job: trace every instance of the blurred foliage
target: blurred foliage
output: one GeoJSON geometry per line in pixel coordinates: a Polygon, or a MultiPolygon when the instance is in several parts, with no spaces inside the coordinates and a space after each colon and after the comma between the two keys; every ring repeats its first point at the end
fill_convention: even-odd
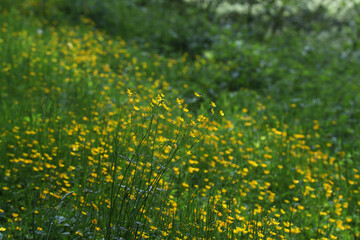
{"type": "Polygon", "coordinates": [[[84,17],[91,19],[94,28],[99,29],[133,43],[144,53],[151,51],[166,57],[180,59],[186,53],[195,65],[200,63],[199,56],[203,56],[207,61],[206,66],[199,71],[196,67],[187,69],[191,73],[187,79],[180,79],[171,72],[167,73],[167,78],[174,85],[180,86],[191,81],[191,88],[203,90],[213,100],[222,99],[232,108],[236,108],[238,101],[244,103],[241,93],[244,88],[254,90],[265,97],[270,96],[278,102],[273,108],[284,113],[284,121],[299,121],[306,125],[312,126],[310,119],[317,119],[330,128],[332,121],[338,121],[338,128],[331,131],[328,138],[339,139],[345,138],[350,143],[359,137],[359,82],[356,77],[360,55],[359,47],[360,31],[360,18],[358,14],[360,6],[358,1],[338,1],[338,7],[328,8],[334,1],[322,1],[266,0],[262,1],[248,0],[201,0],[195,1],[175,0],[56,0],[16,1],[4,0],[0,3],[3,10],[15,5],[23,14],[40,16],[47,22],[58,24],[68,21],[76,24],[84,17]],[[285,101],[299,105],[302,110],[294,113],[285,101]],[[23,5],[32,4],[33,8],[23,5]],[[345,7],[351,3],[352,7],[345,7]]]}
{"type": "Polygon", "coordinates": [[[170,2],[164,1],[137,1],[111,0],[107,1],[95,0],[88,1],[82,0],[65,0],[60,5],[60,9],[68,15],[72,16],[72,19],[76,21],[83,15],[92,19],[97,27],[106,30],[109,34],[118,35],[127,40],[134,40],[140,45],[146,45],[156,49],[158,52],[170,55],[174,52],[189,52],[193,55],[200,54],[203,49],[209,48],[215,37],[214,27],[206,18],[207,12],[199,8],[187,7],[183,7],[181,2],[174,1],[170,2]]]}

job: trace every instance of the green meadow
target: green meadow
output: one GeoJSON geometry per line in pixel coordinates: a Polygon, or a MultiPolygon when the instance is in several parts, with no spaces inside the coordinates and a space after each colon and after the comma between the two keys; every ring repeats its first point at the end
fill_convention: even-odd
{"type": "Polygon", "coordinates": [[[180,1],[76,0],[1,0],[0,5],[0,239],[264,239],[360,239],[360,75],[359,68],[360,56],[359,17],[350,10],[340,19],[330,15],[322,8],[284,14],[279,6],[266,5],[269,11],[251,19],[234,13],[220,17],[208,2],[200,4],[180,1]],[[272,21],[279,24],[267,29],[272,21]]]}

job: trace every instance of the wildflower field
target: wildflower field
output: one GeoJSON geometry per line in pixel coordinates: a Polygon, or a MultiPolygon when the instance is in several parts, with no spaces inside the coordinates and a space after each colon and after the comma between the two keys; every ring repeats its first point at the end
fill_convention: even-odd
{"type": "MultiPolygon", "coordinates": [[[[110,35],[95,26],[93,20],[82,15],[77,24],[41,17],[42,1],[23,1],[13,6],[3,4],[0,15],[0,239],[284,239],[360,239],[360,167],[357,135],[358,121],[346,116],[348,110],[357,116],[360,99],[358,81],[347,78],[342,82],[321,81],[317,86],[309,85],[303,98],[284,97],[288,86],[279,84],[276,91],[262,92],[251,89],[251,85],[232,91],[223,89],[215,84],[235,68],[237,64],[207,55],[190,56],[186,53],[172,57],[145,50],[137,43],[123,40],[120,36],[110,35]],[[346,114],[331,114],[336,98],[342,98],[340,85],[353,101],[353,105],[345,105],[338,111],[346,114]],[[329,105],[317,105],[315,99],[322,99],[329,105]]],[[[47,6],[45,11],[56,11],[47,6]]]]}

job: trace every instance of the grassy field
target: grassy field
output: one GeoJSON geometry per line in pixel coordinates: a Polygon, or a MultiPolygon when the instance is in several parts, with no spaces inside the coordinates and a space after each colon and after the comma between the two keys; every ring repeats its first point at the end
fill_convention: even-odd
{"type": "Polygon", "coordinates": [[[185,53],[174,57],[159,54],[135,43],[101,31],[90,18],[83,17],[75,24],[65,20],[61,23],[38,17],[41,6],[33,3],[41,1],[25,1],[21,5],[2,9],[0,16],[0,216],[0,239],[270,239],[358,239],[360,235],[360,176],[358,123],[360,95],[356,69],[358,61],[356,55],[343,59],[335,48],[323,49],[319,41],[305,50],[304,46],[311,43],[313,38],[292,39],[293,44],[284,50],[285,37],[274,39],[265,45],[251,42],[219,44],[205,54],[193,57],[185,53]],[[236,52],[242,45],[241,63],[225,59],[236,52]],[[240,74],[238,68],[249,67],[240,74]]]}

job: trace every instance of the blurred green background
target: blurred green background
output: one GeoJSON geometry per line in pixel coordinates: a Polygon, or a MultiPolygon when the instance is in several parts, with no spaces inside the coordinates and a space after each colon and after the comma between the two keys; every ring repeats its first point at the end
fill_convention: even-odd
{"type": "Polygon", "coordinates": [[[212,100],[220,101],[224,107],[235,110],[240,107],[253,104],[248,90],[259,98],[270,98],[274,101],[267,107],[283,117],[284,122],[312,129],[314,119],[319,122],[326,140],[350,149],[358,155],[359,135],[360,99],[359,95],[360,21],[360,1],[350,0],[329,1],[308,0],[304,1],[294,0],[108,0],[62,0],[22,1],[2,0],[0,6],[3,10],[16,7],[21,13],[43,18],[48,24],[78,24],[83,17],[91,19],[94,27],[134,45],[136,49],[145,53],[152,53],[171,58],[181,58],[185,53],[194,64],[200,56],[210,61],[201,71],[194,71],[183,81],[177,76],[167,75],[167,80],[176,87],[191,82],[189,90],[200,89],[212,100]],[[291,107],[292,103],[297,105],[296,112],[291,107]]]}

